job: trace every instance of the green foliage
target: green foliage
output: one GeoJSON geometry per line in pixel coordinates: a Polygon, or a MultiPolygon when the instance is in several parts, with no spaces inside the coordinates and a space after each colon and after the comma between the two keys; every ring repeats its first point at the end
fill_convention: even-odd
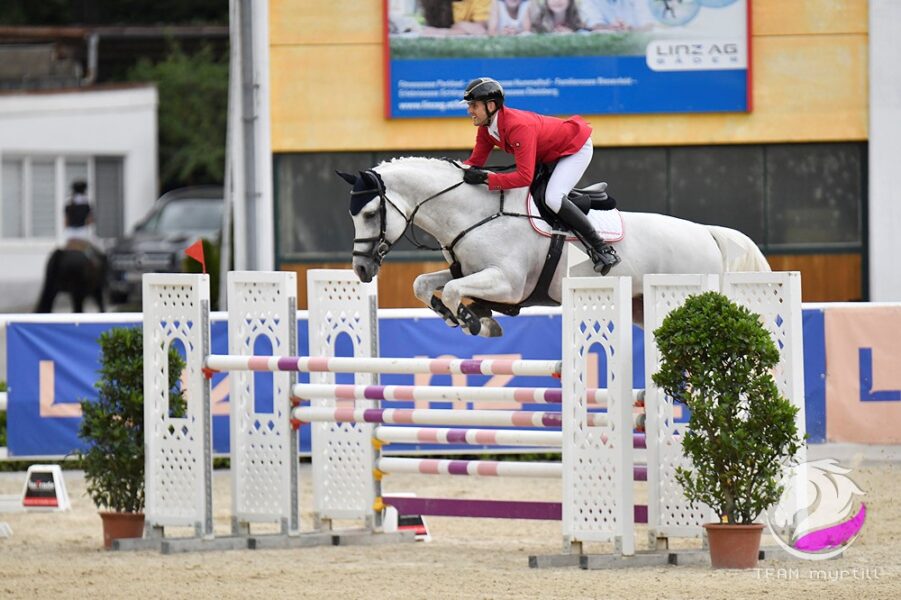
{"type": "Polygon", "coordinates": [[[159,97],[159,154],[160,176],[163,189],[202,184],[222,184],[224,175],[227,110],[228,58],[216,58],[208,46],[196,54],[189,56],[173,43],[170,53],[164,61],[154,64],[144,58],[128,72],[128,80],[157,83],[159,97]]]}
{"type": "Polygon", "coordinates": [[[720,293],[709,292],[688,298],[683,306],[671,312],[655,332],[662,365],[652,380],[669,395],[685,404],[691,412],[688,427],[683,436],[683,449],[694,465],[694,470],[677,469],[676,477],[689,499],[707,504],[729,523],[749,523],[780,498],[782,490],[779,481],[787,462],[799,451],[800,443],[795,419],[798,409],[780,395],[770,370],[779,362],[778,349],[756,314],[736,305],[720,293]]]}
{"type": "MultiPolygon", "coordinates": [[[[221,244],[219,240],[213,241],[206,239],[202,239],[203,250],[207,273],[210,275],[210,303],[213,310],[218,309],[219,305],[220,279],[220,268],[221,244]]],[[[185,256],[183,260],[182,269],[184,273],[202,273],[202,265],[191,257],[185,256]]]]}
{"type": "Polygon", "coordinates": [[[393,59],[538,57],[573,56],[605,56],[644,55],[649,38],[646,34],[637,33],[619,34],[586,34],[574,33],[520,36],[454,37],[393,37],[390,41],[391,55],[393,59]]]}
{"type": "MultiPolygon", "coordinates": [[[[78,436],[89,444],[89,448],[78,456],[84,470],[88,493],[97,507],[123,512],[143,512],[144,502],[143,332],[139,327],[120,328],[109,329],[99,337],[101,352],[100,377],[95,385],[99,395],[96,401],[81,400],[83,417],[78,436]]],[[[168,382],[170,390],[170,415],[184,415],[185,409],[184,392],[178,388],[178,380],[185,364],[175,348],[170,347],[168,359],[168,382]]]]}
{"type": "Polygon", "coordinates": [[[171,23],[228,24],[228,2],[224,0],[148,0],[82,0],[76,3],[69,0],[4,0],[0,5],[0,23],[7,25],[69,25],[78,24],[95,25],[134,24],[139,25],[171,23]]]}

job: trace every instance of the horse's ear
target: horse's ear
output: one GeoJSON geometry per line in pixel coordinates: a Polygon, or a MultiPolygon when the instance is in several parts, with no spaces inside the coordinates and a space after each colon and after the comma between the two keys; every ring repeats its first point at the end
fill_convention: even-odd
{"type": "Polygon", "coordinates": [[[336,174],[339,176],[352,186],[356,184],[357,180],[357,176],[356,175],[336,170],[336,174]]]}

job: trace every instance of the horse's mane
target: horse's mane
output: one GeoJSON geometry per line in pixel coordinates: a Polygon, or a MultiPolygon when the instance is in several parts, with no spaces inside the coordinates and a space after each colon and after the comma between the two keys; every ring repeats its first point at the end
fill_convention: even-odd
{"type": "Polygon", "coordinates": [[[409,167],[427,169],[458,169],[449,159],[415,156],[397,157],[382,162],[376,167],[409,167]]]}
{"type": "Polygon", "coordinates": [[[443,185],[447,185],[451,182],[462,179],[462,169],[449,160],[438,158],[410,156],[412,157],[400,157],[384,161],[375,167],[375,170],[384,176],[394,175],[398,177],[424,183],[437,181],[443,185]]]}

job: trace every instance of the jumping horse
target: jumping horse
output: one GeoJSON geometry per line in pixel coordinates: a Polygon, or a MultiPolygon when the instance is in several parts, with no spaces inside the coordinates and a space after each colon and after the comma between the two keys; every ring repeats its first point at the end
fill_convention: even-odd
{"type": "MultiPolygon", "coordinates": [[[[437,239],[450,268],[418,276],[414,282],[414,296],[441,315],[449,326],[463,325],[463,332],[490,337],[503,335],[501,327],[492,316],[492,311],[517,315],[519,307],[530,305],[560,305],[562,280],[566,273],[566,244],[558,242],[566,233],[549,238],[536,232],[526,205],[531,190],[522,188],[500,192],[462,183],[462,166],[452,160],[412,157],[390,160],[357,174],[337,173],[352,186],[350,211],[355,230],[353,269],[363,283],[373,280],[390,248],[415,225],[437,239]],[[556,241],[563,247],[555,264],[546,261],[556,241]]],[[[623,238],[615,244],[622,261],[610,271],[609,276],[632,276],[634,307],[640,309],[644,275],[656,273],[684,273],[721,274],[728,271],[770,271],[768,263],[754,242],[739,231],[717,226],[705,225],[665,215],[621,211],[623,238]]]]}

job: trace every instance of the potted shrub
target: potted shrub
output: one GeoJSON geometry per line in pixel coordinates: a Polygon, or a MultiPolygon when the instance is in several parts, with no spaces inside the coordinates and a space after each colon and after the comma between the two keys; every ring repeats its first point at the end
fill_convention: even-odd
{"type": "Polygon", "coordinates": [[[690,297],[681,307],[672,311],[654,333],[661,358],[660,368],[652,380],[669,395],[686,406],[690,412],[687,430],[683,430],[682,446],[694,469],[677,468],[676,477],[689,500],[706,504],[719,514],[722,522],[706,525],[713,568],[753,568],[757,563],[763,525],[753,523],[763,511],[779,500],[782,490],[779,482],[788,462],[798,451],[801,443],[795,420],[797,409],[779,393],[771,372],[779,360],[779,353],[770,335],[760,322],[759,316],[736,304],[720,293],[709,292],[690,297]]]}
{"type": "MultiPolygon", "coordinates": [[[[99,378],[95,385],[98,394],[96,400],[81,400],[83,417],[78,436],[88,444],[88,449],[78,454],[85,476],[87,492],[100,511],[103,525],[105,547],[110,548],[113,539],[142,537],[144,521],[144,468],[143,367],[143,333],[140,327],[120,328],[111,329],[101,334],[99,340],[101,352],[99,378]]],[[[185,364],[178,352],[170,347],[169,352],[168,371],[170,390],[170,411],[174,414],[183,414],[185,409],[183,391],[178,388],[178,380],[185,364]]]]}

